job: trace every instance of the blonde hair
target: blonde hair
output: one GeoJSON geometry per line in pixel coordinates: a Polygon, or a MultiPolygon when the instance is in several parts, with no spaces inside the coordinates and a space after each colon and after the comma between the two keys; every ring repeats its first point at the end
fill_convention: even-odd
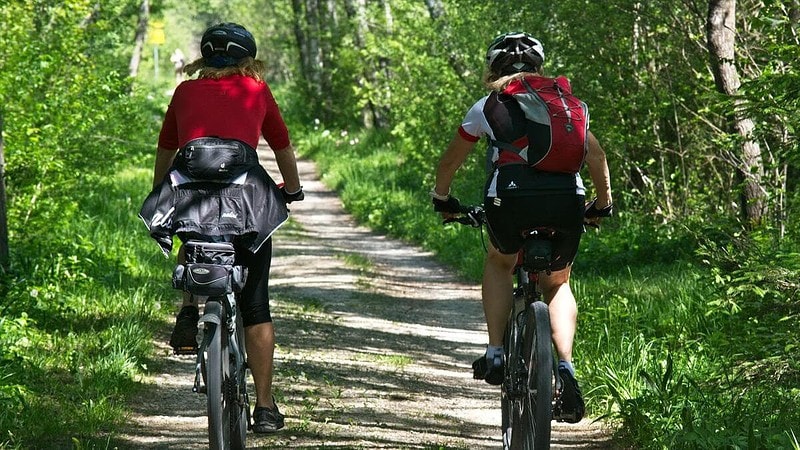
{"type": "Polygon", "coordinates": [[[250,57],[245,57],[238,61],[236,65],[219,68],[208,65],[204,58],[200,58],[185,66],[184,71],[187,75],[192,75],[198,71],[198,78],[204,78],[217,79],[236,74],[253,78],[259,81],[264,81],[265,62],[250,57]]]}
{"type": "Polygon", "coordinates": [[[508,75],[501,76],[489,70],[487,70],[484,75],[483,79],[483,83],[486,88],[493,91],[502,92],[512,81],[529,76],[542,76],[541,71],[535,72],[520,72],[508,75]]]}

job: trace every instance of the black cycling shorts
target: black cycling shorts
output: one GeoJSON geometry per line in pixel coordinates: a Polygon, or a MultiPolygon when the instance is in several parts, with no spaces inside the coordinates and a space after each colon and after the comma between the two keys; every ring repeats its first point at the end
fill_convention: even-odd
{"type": "Polygon", "coordinates": [[[272,250],[272,239],[270,238],[263,243],[258,252],[253,253],[241,247],[236,247],[237,263],[248,267],[248,273],[245,286],[240,296],[239,304],[242,316],[244,327],[272,321],[269,304],[269,293],[268,289],[272,250]]]}
{"type": "Polygon", "coordinates": [[[485,198],[484,203],[490,239],[493,245],[503,254],[515,254],[522,248],[524,231],[539,227],[549,227],[557,230],[558,234],[553,243],[553,257],[552,270],[561,270],[572,264],[577,254],[582,234],[584,230],[583,222],[584,202],[585,196],[573,193],[538,193],[528,196],[501,197],[499,206],[495,204],[495,198],[485,198]]]}

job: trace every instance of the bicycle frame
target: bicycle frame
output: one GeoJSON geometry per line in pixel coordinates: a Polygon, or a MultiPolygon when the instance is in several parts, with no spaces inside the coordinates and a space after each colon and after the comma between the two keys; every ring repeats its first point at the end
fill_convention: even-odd
{"type": "MultiPolygon", "coordinates": [[[[552,241],[557,232],[549,228],[538,228],[524,232],[524,244],[518,255],[517,263],[514,268],[515,278],[512,307],[507,326],[504,340],[505,358],[505,372],[501,390],[502,431],[504,449],[542,450],[550,448],[551,421],[553,417],[554,392],[558,387],[557,367],[554,355],[548,307],[538,289],[539,273],[548,271],[551,263],[552,241]]],[[[480,229],[485,222],[485,214],[482,206],[463,207],[464,216],[447,219],[443,223],[456,222],[480,229]]]]}
{"type": "Polygon", "coordinates": [[[539,273],[549,272],[552,259],[552,240],[556,235],[556,231],[549,228],[537,228],[523,232],[524,244],[518,255],[514,270],[516,283],[513,293],[513,305],[507,328],[507,336],[505,344],[507,368],[502,390],[501,401],[503,416],[503,441],[505,449],[549,449],[554,400],[554,394],[558,388],[558,378],[551,333],[549,310],[539,289],[539,273]]]}
{"type": "Polygon", "coordinates": [[[235,294],[231,293],[224,296],[209,297],[205,303],[204,312],[199,321],[202,325],[203,337],[198,349],[193,392],[204,393],[208,396],[209,442],[211,449],[245,448],[245,435],[250,426],[249,400],[246,388],[246,365],[244,347],[244,332],[235,294]]]}
{"type": "Polygon", "coordinates": [[[203,313],[199,320],[202,335],[197,349],[193,392],[205,394],[207,398],[209,445],[210,449],[245,449],[246,431],[251,428],[247,384],[244,329],[238,304],[239,294],[246,281],[246,268],[236,264],[235,249],[232,243],[226,241],[216,242],[192,240],[186,242],[186,262],[178,265],[173,275],[173,286],[180,288],[196,297],[201,296],[206,297],[203,313]]]}
{"type": "Polygon", "coordinates": [[[514,292],[512,309],[507,327],[504,345],[506,352],[506,374],[501,390],[501,398],[503,441],[505,449],[515,449],[536,450],[549,448],[550,436],[550,422],[552,418],[553,382],[556,371],[553,356],[548,309],[538,289],[538,273],[526,271],[523,265],[523,252],[521,252],[515,271],[516,286],[514,292]]]}

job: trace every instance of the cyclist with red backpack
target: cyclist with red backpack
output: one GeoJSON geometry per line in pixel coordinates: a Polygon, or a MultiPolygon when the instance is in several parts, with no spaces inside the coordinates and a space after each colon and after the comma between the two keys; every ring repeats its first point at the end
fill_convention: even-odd
{"type": "Polygon", "coordinates": [[[522,231],[532,228],[547,226],[559,230],[559,238],[553,242],[553,262],[550,272],[540,274],[539,282],[550,310],[552,337],[559,359],[558,371],[563,388],[554,412],[555,419],[575,423],[583,418],[585,407],[572,363],[572,350],[577,321],[577,305],[569,284],[572,263],[577,253],[585,221],[596,225],[612,212],[610,177],[604,151],[588,127],[588,107],[571,94],[571,86],[565,77],[550,78],[543,76],[544,49],[540,41],[522,32],[499,35],[487,49],[484,84],[491,92],[479,100],[471,107],[439,162],[434,187],[430,193],[435,210],[447,219],[459,215],[461,206],[457,198],[450,195],[450,185],[456,172],[480,138],[486,136],[489,143],[487,159],[490,164],[485,190],[484,205],[491,244],[485,261],[482,285],[482,298],[489,338],[486,353],[473,363],[473,376],[496,386],[503,381],[503,339],[512,301],[512,274],[523,240],[522,231]],[[585,189],[579,172],[586,163],[597,197],[586,206],[585,189]]]}

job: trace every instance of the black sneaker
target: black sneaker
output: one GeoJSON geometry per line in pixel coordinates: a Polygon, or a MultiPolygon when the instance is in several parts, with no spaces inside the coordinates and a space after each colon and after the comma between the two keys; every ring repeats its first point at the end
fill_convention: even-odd
{"type": "Polygon", "coordinates": [[[561,387],[554,408],[554,419],[560,422],[575,423],[579,422],[583,418],[585,411],[585,406],[581,391],[577,381],[569,370],[560,366],[558,371],[561,381],[561,387]]]}
{"type": "Polygon", "coordinates": [[[273,409],[266,407],[255,407],[253,414],[253,424],[252,428],[255,433],[273,433],[284,427],[284,415],[280,413],[280,412],[276,403],[273,409]]]}
{"type": "Polygon", "coordinates": [[[504,377],[504,366],[501,358],[495,358],[494,364],[490,367],[489,366],[485,355],[484,355],[474,361],[472,365],[473,369],[473,379],[484,380],[489,384],[494,385],[498,385],[502,384],[504,377]],[[498,363],[499,361],[499,365],[495,365],[498,363]]]}
{"type": "Polygon", "coordinates": [[[169,343],[175,354],[189,354],[196,353],[197,349],[197,326],[199,318],[199,312],[197,307],[193,306],[184,306],[180,311],[176,319],[176,323],[171,335],[169,343]]]}

